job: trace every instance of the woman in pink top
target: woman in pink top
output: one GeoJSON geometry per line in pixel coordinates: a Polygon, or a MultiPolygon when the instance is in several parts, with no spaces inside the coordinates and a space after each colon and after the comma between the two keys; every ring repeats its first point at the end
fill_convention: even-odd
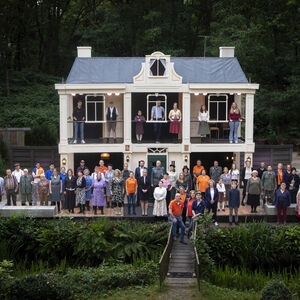
{"type": "Polygon", "coordinates": [[[239,125],[242,120],[242,119],[239,108],[238,108],[236,103],[234,101],[231,106],[231,108],[229,112],[229,125],[230,129],[229,140],[230,143],[233,143],[233,135],[234,137],[234,142],[237,143],[238,143],[238,129],[239,125]]]}
{"type": "Polygon", "coordinates": [[[167,191],[166,201],[167,207],[168,208],[169,206],[169,202],[174,199],[171,199],[171,196],[172,182],[168,177],[168,173],[164,173],[163,178],[161,181],[162,181],[164,189],[165,187],[167,191]]]}

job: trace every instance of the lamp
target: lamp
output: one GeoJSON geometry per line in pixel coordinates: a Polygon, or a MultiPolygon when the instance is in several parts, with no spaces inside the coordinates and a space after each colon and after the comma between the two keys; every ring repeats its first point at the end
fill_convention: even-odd
{"type": "Polygon", "coordinates": [[[188,155],[185,155],[184,157],[184,161],[187,162],[188,160],[188,155]]]}
{"type": "Polygon", "coordinates": [[[130,158],[128,154],[126,157],[126,162],[128,163],[130,160],[130,158]]]}
{"type": "Polygon", "coordinates": [[[198,96],[200,94],[198,93],[194,93],[195,96],[198,96]]]}
{"type": "Polygon", "coordinates": [[[115,93],[116,96],[119,96],[121,94],[119,93],[115,93]]]}
{"type": "Polygon", "coordinates": [[[110,154],[108,153],[101,153],[100,157],[103,159],[109,159],[110,158],[110,154]]]}
{"type": "Polygon", "coordinates": [[[237,93],[237,95],[241,95],[241,93],[237,93]]]}
{"type": "Polygon", "coordinates": [[[208,95],[206,94],[208,93],[203,93],[204,96],[208,95]]]}
{"type": "Polygon", "coordinates": [[[226,160],[229,160],[229,156],[226,156],[226,160]]]}
{"type": "Polygon", "coordinates": [[[62,164],[65,165],[66,165],[67,161],[66,158],[63,158],[62,160],[62,164]]]}
{"type": "Polygon", "coordinates": [[[77,94],[73,93],[70,95],[74,96],[77,94]]]}
{"type": "Polygon", "coordinates": [[[110,92],[106,94],[109,96],[111,96],[113,94],[110,92]]]}

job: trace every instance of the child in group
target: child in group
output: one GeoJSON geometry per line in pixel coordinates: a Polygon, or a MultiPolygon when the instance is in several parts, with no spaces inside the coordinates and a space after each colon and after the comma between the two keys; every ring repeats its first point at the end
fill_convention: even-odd
{"type": "Polygon", "coordinates": [[[138,143],[141,143],[143,136],[144,132],[144,128],[145,118],[142,114],[142,111],[140,110],[138,110],[136,117],[135,115],[136,129],[136,138],[138,143]]]}
{"type": "Polygon", "coordinates": [[[222,178],[220,178],[216,186],[216,187],[218,191],[218,204],[217,202],[218,211],[220,211],[220,206],[222,203],[222,211],[225,211],[225,203],[226,193],[226,189],[224,184],[222,178]]]}
{"type": "Polygon", "coordinates": [[[238,220],[238,209],[240,205],[240,192],[238,188],[237,187],[237,183],[236,181],[232,181],[231,186],[231,188],[229,192],[229,197],[228,201],[229,209],[229,225],[232,225],[233,212],[233,208],[235,212],[235,225],[239,225],[238,220]]]}

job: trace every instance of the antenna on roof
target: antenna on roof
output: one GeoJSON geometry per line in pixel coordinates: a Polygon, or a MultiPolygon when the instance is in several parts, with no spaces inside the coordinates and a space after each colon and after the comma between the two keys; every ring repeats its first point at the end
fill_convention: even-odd
{"type": "Polygon", "coordinates": [[[206,55],[206,42],[209,37],[210,36],[202,35],[198,35],[198,37],[204,38],[204,52],[203,57],[207,56],[206,55]]]}

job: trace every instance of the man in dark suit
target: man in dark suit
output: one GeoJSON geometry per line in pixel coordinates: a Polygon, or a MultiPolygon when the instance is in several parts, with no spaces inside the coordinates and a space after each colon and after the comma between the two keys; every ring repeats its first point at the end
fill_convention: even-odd
{"type": "Polygon", "coordinates": [[[148,203],[150,195],[151,189],[151,182],[148,176],[148,173],[146,169],[144,169],[143,172],[143,176],[139,178],[138,183],[139,198],[140,200],[142,211],[142,216],[147,216],[148,214],[148,203]]]}
{"type": "MultiPolygon", "coordinates": [[[[140,160],[139,163],[139,168],[138,166],[135,170],[135,177],[138,183],[139,183],[139,179],[143,176],[143,171],[148,169],[145,166],[145,162],[144,160],[140,160]]],[[[137,206],[141,205],[140,204],[139,194],[138,192],[137,199],[137,206]]]]}

